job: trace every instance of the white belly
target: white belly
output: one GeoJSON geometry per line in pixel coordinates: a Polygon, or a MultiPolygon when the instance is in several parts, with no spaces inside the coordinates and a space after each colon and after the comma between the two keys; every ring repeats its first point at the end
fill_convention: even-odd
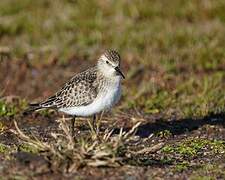
{"type": "Polygon", "coordinates": [[[83,116],[90,116],[100,112],[104,110],[108,110],[119,101],[121,94],[121,88],[120,81],[115,84],[106,88],[106,89],[101,92],[99,92],[99,94],[95,100],[90,104],[86,106],[71,107],[67,108],[62,108],[58,110],[60,111],[70,115],[83,116]]]}

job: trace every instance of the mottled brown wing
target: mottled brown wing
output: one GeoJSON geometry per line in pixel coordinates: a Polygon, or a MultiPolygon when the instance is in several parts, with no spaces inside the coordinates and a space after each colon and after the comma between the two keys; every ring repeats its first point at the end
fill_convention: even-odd
{"type": "Polygon", "coordinates": [[[45,101],[41,103],[40,102],[40,107],[52,108],[56,108],[73,107],[78,106],[87,105],[93,102],[94,99],[96,98],[98,89],[96,81],[97,77],[97,72],[95,68],[92,68],[88,70],[76,75],[68,82],[54,95],[50,97],[45,101]]]}

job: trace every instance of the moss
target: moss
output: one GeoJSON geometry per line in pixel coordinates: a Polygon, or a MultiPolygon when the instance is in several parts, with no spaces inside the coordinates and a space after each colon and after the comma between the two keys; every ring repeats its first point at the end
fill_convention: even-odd
{"type": "Polygon", "coordinates": [[[9,151],[9,147],[5,145],[0,143],[0,153],[7,153],[9,151]]]}
{"type": "MultiPolygon", "coordinates": [[[[186,127],[186,122],[177,122],[172,120],[193,119],[197,118],[202,120],[207,117],[206,125],[210,122],[221,124],[221,120],[208,122],[208,117],[212,114],[224,114],[225,110],[224,82],[225,76],[225,50],[225,31],[224,27],[225,19],[225,0],[209,1],[210,2],[191,0],[187,1],[173,0],[168,3],[164,0],[154,1],[133,1],[129,3],[125,1],[101,1],[91,0],[87,2],[82,2],[71,0],[60,1],[42,0],[37,1],[25,0],[0,0],[0,44],[9,49],[10,67],[14,71],[13,64],[17,61],[24,61],[24,57],[28,58],[28,68],[41,68],[51,64],[53,58],[57,60],[57,65],[69,66],[78,65],[71,60],[94,61],[102,50],[108,48],[118,49],[122,58],[122,67],[128,76],[123,83],[123,98],[119,111],[131,113],[127,116],[132,120],[142,118],[150,123],[149,129],[144,129],[147,133],[154,133],[157,139],[162,138],[176,139],[186,127]],[[175,127],[170,127],[171,131],[166,130],[155,133],[155,125],[160,129],[157,118],[174,122],[175,127]],[[26,54],[32,52],[32,57],[26,54]]],[[[175,171],[181,172],[192,167],[188,163],[193,160],[200,159],[206,155],[224,157],[224,141],[215,140],[187,138],[173,144],[167,145],[160,151],[166,156],[159,160],[161,164],[166,165],[171,164],[175,171]]],[[[0,100],[0,118],[5,116],[7,120],[19,113],[27,106],[25,101],[14,102],[10,103],[0,100]]],[[[26,144],[16,148],[21,151],[36,153],[36,149],[26,144]]],[[[207,177],[207,171],[223,174],[215,169],[221,168],[215,167],[203,167],[203,179],[207,177]]],[[[147,158],[142,161],[145,166],[150,166],[155,163],[147,158]]],[[[40,112],[40,116],[52,116],[51,111],[45,110],[40,112]]],[[[0,133],[4,132],[5,126],[0,123],[0,133]]],[[[7,146],[2,146],[2,151],[10,151],[14,148],[6,150],[7,146]]],[[[223,134],[217,133],[217,138],[223,139],[223,134]]],[[[9,89],[13,88],[16,83],[9,84],[9,89]]],[[[1,95],[6,94],[3,87],[1,95]]],[[[20,87],[18,93],[25,89],[20,87]]],[[[196,122],[197,126],[203,124],[196,122]]],[[[31,88],[36,86],[32,83],[31,88]]],[[[194,170],[198,172],[199,168],[194,170]]],[[[195,178],[199,177],[198,173],[195,178]]]]}
{"type": "Polygon", "coordinates": [[[17,149],[19,150],[17,151],[25,152],[29,153],[36,154],[39,152],[39,151],[40,150],[35,147],[29,144],[22,144],[20,145],[19,145],[17,149]]]}
{"type": "Polygon", "coordinates": [[[40,111],[38,111],[39,114],[45,117],[49,117],[54,111],[48,109],[44,109],[40,111]]]}
{"type": "Polygon", "coordinates": [[[172,134],[169,130],[165,130],[163,131],[157,132],[155,135],[162,138],[168,138],[172,136],[172,134]]]}
{"type": "Polygon", "coordinates": [[[189,179],[194,180],[213,180],[214,178],[207,176],[203,176],[195,175],[197,176],[193,176],[189,179]]]}
{"type": "Polygon", "coordinates": [[[0,133],[2,133],[5,129],[6,128],[4,124],[0,122],[0,133]]]}
{"type": "Polygon", "coordinates": [[[175,171],[181,172],[187,170],[188,169],[188,165],[189,163],[184,161],[180,163],[177,163],[175,166],[175,171]]]}
{"type": "Polygon", "coordinates": [[[17,112],[17,111],[16,107],[11,104],[5,103],[4,101],[0,101],[0,117],[3,116],[14,116],[17,112]]]}
{"type": "Polygon", "coordinates": [[[208,151],[213,154],[224,154],[225,150],[225,142],[223,141],[215,140],[199,139],[201,138],[194,139],[190,138],[174,145],[167,145],[161,150],[165,153],[171,154],[175,154],[183,157],[184,158],[189,158],[200,155],[207,150],[208,151]]]}
{"type": "Polygon", "coordinates": [[[29,176],[18,174],[12,174],[14,175],[10,175],[9,178],[9,179],[18,180],[26,180],[30,179],[29,176]]]}
{"type": "MultiPolygon", "coordinates": [[[[81,59],[91,60],[96,58],[99,50],[112,47],[120,50],[125,65],[126,64],[142,65],[143,69],[137,74],[138,82],[135,78],[131,78],[135,80],[135,86],[130,86],[126,96],[127,103],[123,108],[132,109],[140,109],[146,113],[153,114],[161,113],[168,117],[175,113],[177,117],[183,118],[192,117],[203,117],[213,112],[224,111],[225,103],[224,95],[223,91],[224,87],[224,62],[225,55],[224,51],[225,45],[224,30],[223,26],[224,13],[221,12],[224,2],[220,0],[216,1],[210,3],[210,9],[202,2],[197,3],[193,0],[187,2],[173,1],[162,8],[163,1],[151,2],[142,2],[136,1],[132,3],[127,3],[123,1],[102,3],[92,0],[87,3],[83,3],[71,1],[40,1],[33,3],[28,0],[15,1],[12,7],[12,1],[2,0],[0,4],[0,13],[2,17],[0,25],[0,36],[5,38],[0,38],[0,43],[12,49],[10,53],[18,59],[23,58],[27,52],[34,52],[34,59],[31,63],[45,63],[55,55],[60,63],[67,64],[68,60],[75,56],[81,59]],[[147,87],[141,95],[138,94],[146,85],[147,87]],[[175,11],[170,11],[172,7],[175,11]],[[207,28],[203,27],[207,24],[207,28]]],[[[131,66],[127,66],[127,70],[131,69],[131,66]]],[[[125,82],[130,85],[129,80],[125,82]]]]}
{"type": "Polygon", "coordinates": [[[208,164],[205,164],[201,165],[201,168],[198,168],[195,172],[194,171],[190,177],[191,180],[206,180],[210,179],[211,180],[220,178],[223,179],[225,178],[225,173],[223,165],[222,166],[217,164],[213,164],[212,163],[208,164]]]}
{"type": "Polygon", "coordinates": [[[27,101],[23,99],[17,98],[19,99],[16,99],[11,102],[10,103],[3,100],[0,100],[0,117],[12,117],[19,113],[23,111],[27,108],[27,101]]]}

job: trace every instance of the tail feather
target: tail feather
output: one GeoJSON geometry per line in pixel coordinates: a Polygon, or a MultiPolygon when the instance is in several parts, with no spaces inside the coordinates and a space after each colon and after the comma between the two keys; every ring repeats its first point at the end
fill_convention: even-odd
{"type": "Polygon", "coordinates": [[[25,115],[26,115],[32,112],[43,108],[43,107],[40,106],[40,103],[30,103],[28,109],[27,109],[22,113],[25,115]]]}

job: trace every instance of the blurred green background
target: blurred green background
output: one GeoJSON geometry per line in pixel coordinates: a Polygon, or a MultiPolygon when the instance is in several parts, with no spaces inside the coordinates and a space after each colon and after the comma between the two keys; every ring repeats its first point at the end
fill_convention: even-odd
{"type": "MultiPolygon", "coordinates": [[[[54,93],[65,82],[75,74],[96,63],[98,56],[106,49],[117,49],[122,58],[122,66],[126,79],[122,82],[123,88],[123,95],[120,103],[113,108],[113,114],[105,114],[102,122],[103,128],[111,131],[114,139],[114,132],[109,129],[123,127],[126,131],[137,122],[143,122],[136,134],[141,137],[132,139],[133,146],[130,150],[134,152],[138,151],[136,155],[128,153],[123,155],[132,158],[116,168],[96,168],[84,170],[78,168],[75,174],[79,178],[104,176],[108,178],[124,177],[124,179],[166,179],[225,179],[224,163],[225,139],[225,36],[225,0],[36,0],[0,0],[0,160],[0,174],[10,179],[25,179],[51,177],[48,171],[57,172],[56,176],[59,180],[60,175],[50,163],[45,166],[40,165],[43,160],[30,155],[26,157],[22,152],[31,152],[27,146],[20,146],[15,150],[17,142],[9,131],[13,126],[13,120],[17,121],[24,132],[43,137],[44,142],[53,142],[48,134],[61,131],[55,120],[61,117],[54,111],[40,111],[27,116],[22,115],[28,103],[40,101],[54,93]],[[165,146],[159,150],[154,151],[155,145],[159,144],[165,146]],[[24,172],[28,174],[26,178],[24,172]]],[[[76,142],[80,142],[85,145],[83,140],[93,141],[87,133],[87,122],[82,119],[78,123],[76,142]]],[[[65,157],[70,162],[70,155],[65,157]]]]}
{"type": "Polygon", "coordinates": [[[74,57],[83,60],[94,62],[102,50],[110,48],[117,49],[121,54],[123,61],[122,65],[127,76],[124,86],[124,98],[119,108],[124,110],[128,109],[140,111],[147,114],[161,113],[166,116],[170,117],[174,115],[180,117],[205,116],[211,113],[216,113],[224,111],[225,97],[225,15],[225,0],[159,0],[155,1],[139,0],[130,1],[126,0],[117,1],[105,0],[90,0],[86,1],[66,0],[0,0],[0,53],[8,53],[12,62],[21,60],[25,57],[35,63],[45,63],[54,57],[58,64],[68,65],[69,60],[74,57]]]}

